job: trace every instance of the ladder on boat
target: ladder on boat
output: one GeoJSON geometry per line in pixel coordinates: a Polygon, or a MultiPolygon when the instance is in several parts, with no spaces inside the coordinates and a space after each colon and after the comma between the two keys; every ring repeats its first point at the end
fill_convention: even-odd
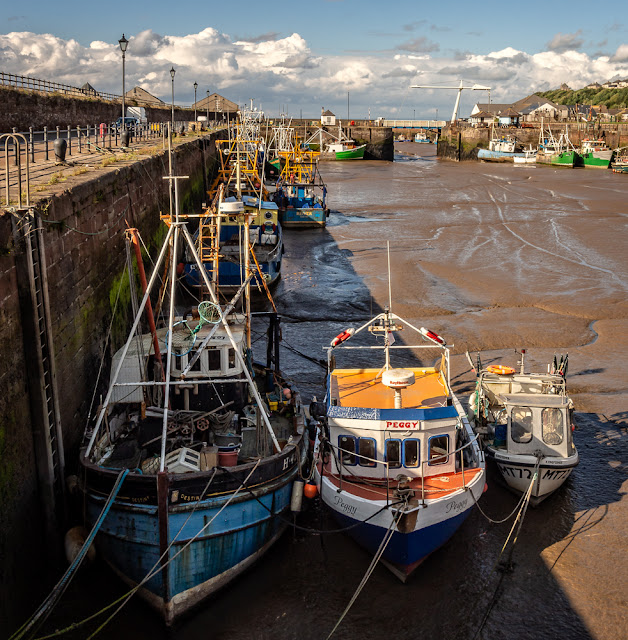
{"type": "MultiPolygon", "coordinates": [[[[216,265],[220,257],[218,237],[217,218],[217,214],[211,207],[207,210],[207,214],[202,216],[199,221],[198,246],[199,257],[202,265],[206,268],[210,282],[216,284],[218,279],[218,274],[216,270],[216,265]]],[[[201,279],[202,290],[206,293],[206,287],[203,280],[201,279]]]]}

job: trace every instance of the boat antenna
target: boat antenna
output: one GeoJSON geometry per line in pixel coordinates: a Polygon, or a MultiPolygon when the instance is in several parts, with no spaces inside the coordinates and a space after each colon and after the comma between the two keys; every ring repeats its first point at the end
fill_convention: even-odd
{"type": "Polygon", "coordinates": [[[390,255],[390,243],[391,242],[387,241],[387,252],[388,274],[388,278],[389,300],[389,310],[391,309],[392,305],[391,281],[390,255]]]}

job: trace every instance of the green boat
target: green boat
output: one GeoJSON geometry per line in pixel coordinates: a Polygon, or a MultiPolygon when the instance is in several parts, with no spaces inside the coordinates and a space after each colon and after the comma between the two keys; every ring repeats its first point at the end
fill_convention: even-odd
{"type": "Polygon", "coordinates": [[[366,144],[358,146],[351,146],[342,142],[330,144],[327,149],[328,152],[334,152],[336,160],[344,160],[363,159],[366,147],[366,144]]]}
{"type": "Polygon", "coordinates": [[[567,133],[563,133],[557,140],[550,129],[545,132],[542,128],[541,131],[537,154],[537,163],[548,164],[555,166],[574,167],[582,164],[582,159],[571,142],[567,133]]]}
{"type": "Polygon", "coordinates": [[[614,151],[608,148],[605,141],[600,139],[590,140],[592,139],[584,139],[581,144],[581,147],[579,152],[585,167],[607,169],[610,165],[614,151]]]}

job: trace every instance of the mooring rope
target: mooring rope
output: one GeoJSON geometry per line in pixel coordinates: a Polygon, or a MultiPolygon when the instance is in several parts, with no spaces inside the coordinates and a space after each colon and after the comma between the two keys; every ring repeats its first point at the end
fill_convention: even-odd
{"type": "Polygon", "coordinates": [[[211,476],[204,490],[200,495],[188,517],[166,549],[146,575],[136,586],[115,600],[88,617],[81,620],[51,634],[37,638],[36,640],[49,640],[74,630],[104,613],[120,603],[120,605],[86,640],[92,639],[113,619],[132,597],[146,582],[159,573],[189,547],[203,531],[209,527],[220,514],[242,490],[259,464],[259,460],[238,488],[212,518],[163,565],[159,566],[162,560],[169,552],[172,546],[201,501],[216,473],[211,476]]]}
{"type": "Polygon", "coordinates": [[[348,604],[335,625],[325,640],[329,640],[335,632],[360,594],[386,549],[394,533],[396,527],[403,514],[403,510],[399,509],[397,516],[391,518],[391,523],[382,540],[378,549],[361,581],[348,604]]]}
{"type": "Polygon", "coordinates": [[[11,636],[9,640],[19,640],[32,630],[36,630],[48,617],[67,588],[74,575],[80,566],[111,507],[118,494],[124,480],[129,473],[129,469],[124,469],[119,474],[112,490],[99,516],[81,549],[64,574],[44,601],[30,619],[11,636]]]}
{"type": "MultiPolygon", "coordinates": [[[[519,536],[527,509],[530,501],[532,491],[538,475],[538,471],[540,463],[540,457],[537,457],[537,462],[535,466],[533,476],[520,504],[519,512],[514,522],[490,573],[490,576],[496,571],[501,559],[512,536],[516,529],[515,537],[510,548],[507,566],[511,565],[514,548],[519,536]]],[[[490,614],[497,601],[497,596],[506,572],[502,572],[481,622],[472,640],[476,640],[483,629],[490,614]]]]}

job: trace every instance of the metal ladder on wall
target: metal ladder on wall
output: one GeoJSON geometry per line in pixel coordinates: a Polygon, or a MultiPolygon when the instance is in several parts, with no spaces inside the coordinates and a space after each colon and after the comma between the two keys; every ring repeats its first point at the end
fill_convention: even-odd
{"type": "Polygon", "coordinates": [[[53,499],[59,515],[65,512],[64,473],[65,465],[59,405],[56,384],[55,357],[53,344],[47,281],[45,252],[42,229],[38,214],[31,208],[22,219],[22,230],[25,243],[26,261],[29,275],[34,331],[33,341],[38,357],[40,404],[40,416],[43,441],[39,443],[41,453],[39,457],[46,459],[45,470],[39,470],[44,484],[49,486],[48,497],[53,499]]]}

